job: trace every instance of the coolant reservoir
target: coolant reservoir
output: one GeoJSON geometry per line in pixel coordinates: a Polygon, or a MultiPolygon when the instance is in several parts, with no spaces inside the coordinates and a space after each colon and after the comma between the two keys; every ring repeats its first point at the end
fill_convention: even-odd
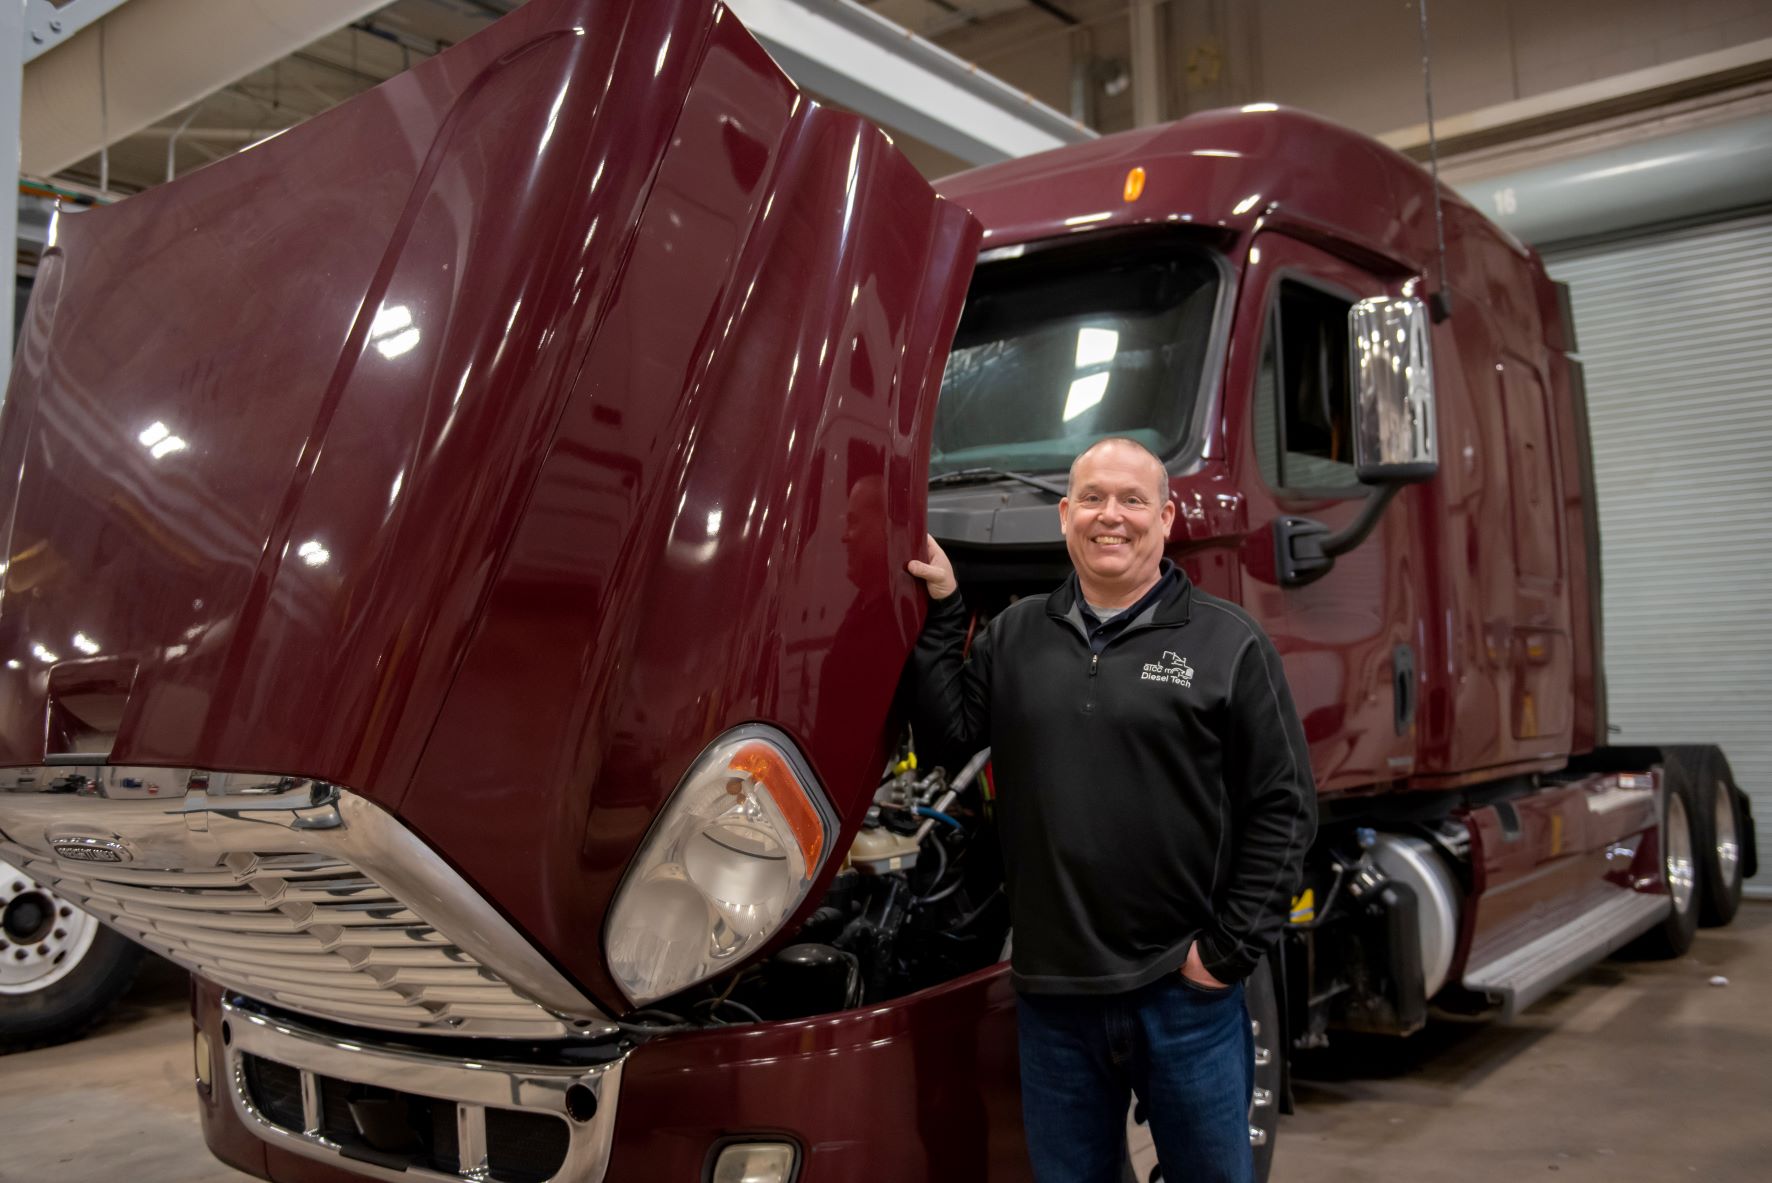
{"type": "Polygon", "coordinates": [[[916,864],[919,843],[914,835],[900,835],[881,827],[864,827],[857,835],[851,847],[847,861],[850,866],[863,874],[880,874],[908,869],[916,864]]]}

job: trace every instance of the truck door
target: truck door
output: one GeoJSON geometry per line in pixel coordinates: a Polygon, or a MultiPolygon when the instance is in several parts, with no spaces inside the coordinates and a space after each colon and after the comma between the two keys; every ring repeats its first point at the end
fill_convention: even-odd
{"type": "Polygon", "coordinates": [[[1242,549],[1241,603],[1265,626],[1281,654],[1308,741],[1320,790],[1388,782],[1408,776],[1414,765],[1418,596],[1409,554],[1413,499],[1407,490],[1394,501],[1364,543],[1338,558],[1330,572],[1303,586],[1284,586],[1277,575],[1273,521],[1282,516],[1308,518],[1336,531],[1353,521],[1376,492],[1354,479],[1351,387],[1347,324],[1349,308],[1360,298],[1397,294],[1406,275],[1388,281],[1302,241],[1269,231],[1255,237],[1237,310],[1225,385],[1227,443],[1237,487],[1246,494],[1251,529],[1242,549]]]}

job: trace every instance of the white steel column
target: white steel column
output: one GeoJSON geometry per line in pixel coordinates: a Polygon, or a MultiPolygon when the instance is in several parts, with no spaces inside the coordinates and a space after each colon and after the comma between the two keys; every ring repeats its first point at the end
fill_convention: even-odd
{"type": "Polygon", "coordinates": [[[1134,125],[1140,127],[1151,126],[1163,121],[1162,64],[1162,41],[1159,27],[1158,0],[1132,0],[1129,10],[1131,55],[1132,59],[1131,70],[1134,105],[1134,125]]]}
{"type": "MultiPolygon", "coordinates": [[[[22,0],[0,0],[0,158],[6,171],[0,197],[0,226],[4,231],[6,240],[17,243],[18,181],[20,169],[20,115],[23,69],[25,58],[25,13],[22,0]]],[[[5,327],[7,373],[10,368],[16,280],[10,279],[0,287],[0,323],[5,327]]],[[[5,397],[0,387],[0,402],[5,397]]]]}

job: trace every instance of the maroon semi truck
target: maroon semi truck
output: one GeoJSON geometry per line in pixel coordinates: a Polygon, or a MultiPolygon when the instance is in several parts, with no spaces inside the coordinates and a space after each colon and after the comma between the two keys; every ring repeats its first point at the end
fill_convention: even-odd
{"type": "MultiPolygon", "coordinates": [[[[1167,457],[1178,510],[1168,552],[1200,586],[1248,608],[1279,647],[1310,744],[1323,822],[1286,935],[1251,986],[1259,1085],[1250,1123],[1265,1172],[1290,1053],[1349,1031],[1410,1034],[1438,1009],[1508,1015],[1625,943],[1677,955],[1700,920],[1727,922],[1754,861],[1744,799],[1716,749],[1607,746],[1593,478],[1569,310],[1535,256],[1395,152],[1326,122],[1266,106],[1200,115],[926,184],[873,126],[807,100],[712,0],[534,0],[471,40],[267,144],[110,208],[59,220],[32,299],[0,427],[6,559],[0,626],[0,856],[21,874],[19,898],[51,892],[194,972],[195,1088],[212,1151],[250,1174],[286,1180],[1024,1180],[1005,906],[988,753],[919,753],[903,722],[900,676],[925,606],[904,565],[929,529],[953,555],[979,621],[1067,572],[1054,504],[1069,460],[1093,438],[1130,434],[1167,457]]],[[[1138,1177],[1154,1177],[1136,1109],[1128,1125],[1138,1177]]]]}

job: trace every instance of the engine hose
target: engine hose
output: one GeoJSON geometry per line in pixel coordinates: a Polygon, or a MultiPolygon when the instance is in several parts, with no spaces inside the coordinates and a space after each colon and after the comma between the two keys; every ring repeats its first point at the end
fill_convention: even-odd
{"type": "MultiPolygon", "coordinates": [[[[938,867],[936,873],[929,883],[932,889],[941,882],[942,878],[946,875],[948,868],[948,855],[941,842],[937,841],[932,845],[938,860],[938,867]]],[[[917,902],[925,902],[920,896],[917,902]]]]}
{"type": "Polygon", "coordinates": [[[613,1025],[625,1033],[639,1035],[660,1035],[705,1030],[702,1025],[689,1022],[682,1017],[663,1010],[644,1008],[630,1013],[626,1020],[618,1019],[612,1020],[613,1025]],[[664,1022],[636,1022],[632,1020],[642,1016],[656,1016],[664,1022]]]}
{"type": "MultiPolygon", "coordinates": [[[[965,875],[961,874],[955,878],[954,882],[939,891],[920,898],[918,902],[925,905],[935,903],[947,898],[959,889],[965,881],[965,875]]],[[[940,882],[938,878],[935,882],[940,882]]]]}
{"type": "Polygon", "coordinates": [[[914,810],[917,815],[944,823],[957,830],[963,830],[963,826],[952,816],[941,811],[927,806],[919,806],[914,810]]]}
{"type": "Polygon", "coordinates": [[[963,930],[979,918],[987,909],[997,896],[1003,893],[1004,889],[1003,885],[998,884],[977,907],[950,926],[950,931],[958,931],[963,930]]]}
{"type": "Polygon", "coordinates": [[[716,1012],[722,1007],[730,1008],[743,1014],[748,1022],[760,1023],[764,1021],[758,1013],[747,1005],[726,997],[717,997],[698,1001],[694,1004],[697,1009],[708,1008],[710,1022],[717,1025],[734,1025],[731,1021],[720,1019],[716,1012]]]}

